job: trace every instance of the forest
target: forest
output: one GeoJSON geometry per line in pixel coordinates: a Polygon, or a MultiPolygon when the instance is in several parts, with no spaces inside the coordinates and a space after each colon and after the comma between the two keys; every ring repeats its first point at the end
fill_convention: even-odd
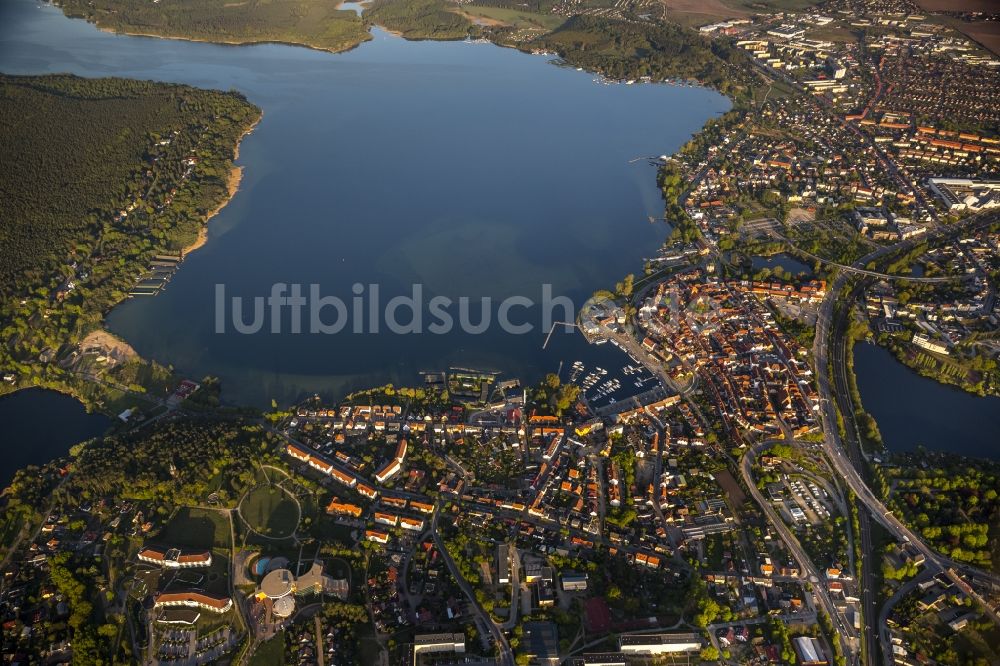
{"type": "Polygon", "coordinates": [[[200,90],[186,86],[111,78],[93,79],[56,75],[37,77],[0,76],[0,296],[0,368],[22,382],[38,370],[37,361],[58,361],[58,351],[97,327],[105,312],[124,298],[157,253],[177,253],[197,238],[209,213],[227,200],[235,145],[260,117],[260,110],[237,93],[200,90]]]}
{"type": "Polygon", "coordinates": [[[229,2],[225,0],[173,0],[155,3],[147,0],[58,0],[59,4],[67,15],[94,23],[100,27],[120,32],[239,44],[271,42],[294,43],[331,51],[347,50],[371,38],[360,19],[354,12],[336,9],[339,3],[325,0],[249,0],[245,2],[229,2]]]}
{"type": "Polygon", "coordinates": [[[1000,468],[987,460],[974,463],[942,454],[921,452],[916,454],[897,454],[892,461],[880,470],[880,481],[885,489],[891,489],[892,506],[900,511],[910,525],[926,539],[936,550],[957,561],[966,562],[996,571],[1000,566],[1000,468]]]}
{"type": "Polygon", "coordinates": [[[614,79],[636,79],[647,76],[654,80],[675,79],[690,79],[715,88],[724,93],[733,94],[745,89],[743,72],[737,65],[741,56],[724,45],[711,43],[692,31],[671,23],[627,21],[579,14],[567,20],[561,27],[524,45],[524,49],[554,51],[569,64],[597,72],[614,79]]]}
{"type": "Polygon", "coordinates": [[[365,10],[364,19],[368,22],[399,33],[404,37],[410,39],[462,39],[467,35],[472,24],[466,18],[454,11],[456,5],[446,0],[374,0],[365,10]]]}

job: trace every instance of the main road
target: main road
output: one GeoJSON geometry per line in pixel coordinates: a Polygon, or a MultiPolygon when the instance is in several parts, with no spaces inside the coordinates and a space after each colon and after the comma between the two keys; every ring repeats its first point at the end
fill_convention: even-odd
{"type": "MultiPolygon", "coordinates": [[[[856,466],[862,464],[859,448],[855,449],[852,461],[852,447],[845,447],[838,428],[837,410],[839,405],[845,417],[845,432],[856,447],[860,446],[846,375],[846,335],[843,329],[853,300],[844,298],[845,308],[839,312],[846,319],[835,321],[837,307],[848,284],[848,276],[841,272],[833,281],[820,308],[814,341],[813,354],[826,452],[834,468],[853,492],[858,500],[896,541],[912,544],[925,558],[927,568],[945,572],[949,578],[983,605],[994,620],[1000,624],[1000,619],[978,594],[965,583],[955,570],[974,571],[971,567],[959,565],[935,552],[890,511],[865,483],[856,466]],[[827,369],[832,361],[834,368],[834,387],[827,369]]],[[[937,228],[920,241],[909,240],[881,248],[857,261],[854,266],[860,268],[873,261],[912,249],[919,242],[933,243],[952,240],[969,227],[994,222],[998,215],[976,215],[953,225],[937,228]]],[[[866,568],[862,562],[862,586],[866,625],[866,665],[874,664],[878,638],[874,620],[875,599],[870,565],[866,568]]],[[[863,523],[861,536],[863,548],[871,540],[863,523]]],[[[849,296],[854,297],[859,292],[852,290],[849,296]]],[[[870,279],[865,277],[859,289],[870,279]]],[[[976,572],[991,578],[986,572],[976,572]]]]}
{"type": "Polygon", "coordinates": [[[843,622],[815,566],[781,517],[766,499],[758,488],[752,474],[752,466],[758,450],[779,442],[783,443],[787,440],[774,440],[751,449],[743,456],[740,466],[741,475],[747,488],[783,541],[793,557],[798,563],[802,573],[813,586],[813,593],[837,628],[841,638],[841,646],[843,654],[850,654],[851,650],[845,639],[854,637],[852,629],[843,622]]]}

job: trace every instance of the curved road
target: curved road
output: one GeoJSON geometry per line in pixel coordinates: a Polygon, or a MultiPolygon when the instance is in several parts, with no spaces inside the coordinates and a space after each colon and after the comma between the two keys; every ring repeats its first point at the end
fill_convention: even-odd
{"type": "Polygon", "coordinates": [[[779,442],[787,444],[786,440],[774,440],[750,449],[743,457],[740,466],[741,475],[751,495],[761,508],[799,565],[803,573],[813,586],[813,592],[836,627],[840,636],[842,652],[846,655],[851,653],[844,637],[854,637],[853,628],[843,623],[837,610],[822,584],[818,571],[784,521],[762,494],[752,476],[751,468],[758,451],[779,442]]]}
{"type": "MultiPolygon", "coordinates": [[[[824,446],[831,463],[867,510],[897,541],[909,543],[925,556],[927,568],[945,572],[952,581],[986,607],[993,620],[1000,625],[1000,618],[985,604],[984,600],[961,579],[955,570],[955,564],[932,549],[894,515],[870,489],[859,473],[857,467],[862,461],[851,459],[851,448],[844,446],[837,425],[837,409],[840,404],[845,414],[845,428],[849,437],[856,442],[857,432],[852,418],[851,397],[846,385],[846,370],[842,367],[846,357],[844,336],[834,320],[835,310],[848,283],[848,277],[841,272],[831,285],[821,306],[817,320],[813,351],[824,436],[824,446]],[[832,386],[827,369],[831,361],[836,361],[834,376],[836,387],[832,386]]],[[[872,621],[875,601],[869,566],[867,579],[864,565],[862,585],[866,615],[866,666],[874,664],[876,629],[872,621]]],[[[999,217],[995,214],[983,214],[970,217],[953,225],[937,228],[920,241],[930,243],[952,240],[968,227],[994,222],[999,217]]],[[[908,251],[916,245],[916,241],[904,241],[893,245],[883,247],[860,259],[854,266],[861,266],[895,253],[908,251]]],[[[865,547],[866,531],[862,523],[862,547],[865,547]]],[[[971,567],[962,566],[963,571],[973,571],[971,567]]]]}

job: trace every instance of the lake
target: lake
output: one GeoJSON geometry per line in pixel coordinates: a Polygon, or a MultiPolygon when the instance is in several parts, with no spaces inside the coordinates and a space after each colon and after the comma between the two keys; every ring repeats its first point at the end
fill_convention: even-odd
{"type": "Polygon", "coordinates": [[[420,285],[424,299],[471,297],[470,322],[479,322],[479,300],[488,296],[495,316],[499,299],[517,295],[539,302],[545,285],[579,306],[590,294],[641,268],[668,234],[666,226],[647,221],[663,214],[653,166],[635,157],[673,153],[708,120],[731,107],[727,98],[703,88],[661,85],[602,85],[590,74],[550,63],[550,59],[484,44],[457,42],[408,42],[376,30],[375,39],[341,55],[275,44],[239,47],[108,34],[29,0],[8,0],[0,5],[0,70],[14,74],[69,72],[85,76],[126,76],[240,91],[264,110],[263,122],[241,145],[239,164],[245,168],[241,191],[210,225],[208,245],[189,256],[164,292],[154,298],[131,299],[110,313],[107,325],[145,356],[171,365],[190,377],[219,376],[228,401],[265,405],[273,398],[286,402],[314,392],[333,397],[346,390],[389,381],[414,383],[419,371],[459,366],[496,370],[530,381],[592,352],[579,334],[557,334],[544,352],[540,308],[511,308],[512,320],[535,323],[529,333],[511,334],[491,325],[485,332],[397,334],[385,330],[328,334],[290,333],[287,321],[279,333],[239,334],[231,324],[216,332],[216,285],[222,285],[226,298],[244,297],[249,321],[252,299],[269,295],[275,283],[318,285],[322,295],[334,295],[350,305],[356,283],[368,298],[377,284],[381,304],[420,285]]]}
{"type": "Polygon", "coordinates": [[[911,451],[921,445],[930,450],[943,451],[974,457],[1000,459],[1000,398],[977,396],[921,376],[897,361],[889,351],[872,344],[862,343],[855,346],[854,361],[858,386],[864,407],[876,419],[886,446],[893,451],[911,451]]]}
{"type": "Polygon", "coordinates": [[[71,446],[79,442],[102,435],[111,424],[111,419],[100,414],[88,414],[81,403],[69,396],[54,391],[37,388],[31,388],[0,397],[0,421],[3,425],[4,454],[3,463],[0,467],[0,490],[9,484],[17,470],[29,465],[40,465],[67,454],[71,446]]]}

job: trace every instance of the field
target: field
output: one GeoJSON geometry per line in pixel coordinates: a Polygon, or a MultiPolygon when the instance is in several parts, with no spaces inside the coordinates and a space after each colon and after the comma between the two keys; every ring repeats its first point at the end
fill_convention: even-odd
{"type": "Polygon", "coordinates": [[[817,3],[812,0],[662,0],[667,18],[686,26],[699,26],[727,19],[747,17],[754,13],[769,11],[802,10],[817,3]]]}
{"type": "Polygon", "coordinates": [[[484,6],[464,5],[458,11],[474,23],[486,25],[505,25],[523,29],[539,29],[547,31],[555,29],[564,22],[565,18],[560,16],[506,8],[484,6]]]}
{"type": "Polygon", "coordinates": [[[299,504],[286,492],[274,485],[264,484],[253,489],[243,499],[239,508],[239,513],[248,527],[261,535],[276,539],[288,538],[294,534],[301,517],[299,504]]]}
{"type": "Polygon", "coordinates": [[[176,512],[169,522],[155,537],[155,541],[161,545],[188,548],[202,548],[206,549],[221,548],[229,549],[230,533],[228,519],[220,512],[203,509],[183,507],[176,512]]]}
{"type": "Polygon", "coordinates": [[[916,0],[916,4],[926,11],[973,12],[979,11],[990,12],[997,10],[997,5],[995,0],[916,0]]]}
{"type": "Polygon", "coordinates": [[[750,14],[742,9],[737,9],[722,0],[663,0],[666,14],[668,18],[684,25],[693,26],[704,25],[731,18],[741,18],[750,14]]]}
{"type": "Polygon", "coordinates": [[[279,666],[285,663],[284,633],[281,633],[275,637],[259,645],[255,651],[250,661],[250,666],[279,666]]]}

